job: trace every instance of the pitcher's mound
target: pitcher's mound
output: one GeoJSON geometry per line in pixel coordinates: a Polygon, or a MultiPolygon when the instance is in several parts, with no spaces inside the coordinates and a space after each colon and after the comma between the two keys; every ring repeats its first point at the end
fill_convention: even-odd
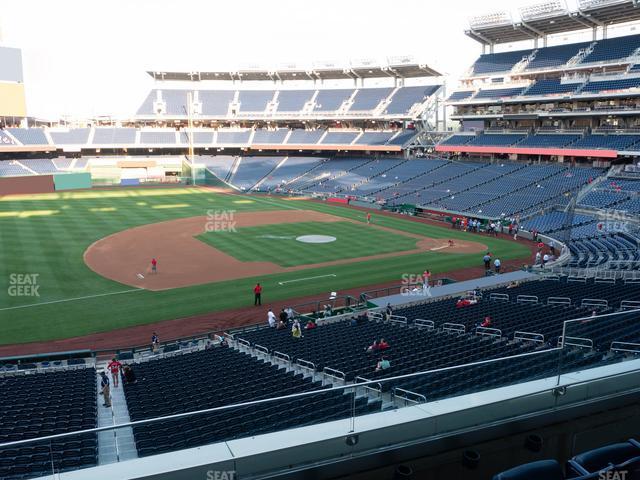
{"type": "Polygon", "coordinates": [[[336,237],[324,235],[304,235],[296,238],[296,242],[297,241],[304,243],[320,244],[324,243],[328,243],[336,241],[336,237]]]}

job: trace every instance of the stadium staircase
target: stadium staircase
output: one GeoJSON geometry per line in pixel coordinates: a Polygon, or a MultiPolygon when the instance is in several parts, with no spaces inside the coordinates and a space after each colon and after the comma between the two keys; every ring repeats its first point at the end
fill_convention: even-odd
{"type": "MultiPolygon", "coordinates": [[[[443,168],[452,162],[448,162],[441,165],[435,168],[406,179],[400,183],[408,183],[411,181],[427,175],[431,174],[436,171],[443,168]]],[[[371,193],[372,196],[385,191],[395,188],[399,184],[395,184],[389,187],[385,187],[371,193]]],[[[400,198],[407,195],[417,193],[415,192],[424,190],[424,188],[420,188],[410,193],[404,194],[397,198],[400,198]]]]}
{"type": "Polygon", "coordinates": [[[515,74],[518,73],[522,72],[526,69],[530,62],[534,60],[538,51],[536,48],[530,55],[523,57],[520,61],[515,64],[511,70],[511,73],[515,74]]]}
{"type": "Polygon", "coordinates": [[[586,48],[580,49],[576,55],[575,55],[567,61],[566,66],[569,67],[574,66],[582,62],[594,49],[597,42],[593,42],[586,48]]]}
{"type": "Polygon", "coordinates": [[[19,165],[21,167],[26,170],[31,174],[34,175],[38,175],[38,173],[32,169],[27,166],[23,163],[18,160],[14,160],[15,164],[19,165]]]}
{"type": "MultiPolygon", "coordinates": [[[[384,175],[389,171],[395,168],[408,162],[410,160],[405,160],[375,174],[374,176],[366,178],[356,184],[356,188],[369,183],[375,180],[384,175]]],[[[338,193],[348,190],[347,188],[338,189],[338,193]]]]}
{"type": "Polygon", "coordinates": [[[232,180],[239,168],[241,162],[243,158],[242,156],[236,156],[231,168],[230,169],[224,180],[227,183],[231,184],[232,180]]]}
{"type": "Polygon", "coordinates": [[[250,191],[259,189],[260,186],[275,172],[282,166],[284,165],[289,158],[288,156],[285,156],[282,161],[281,161],[274,166],[270,171],[255,183],[252,187],[248,189],[250,191]]]}
{"type": "MultiPolygon", "coordinates": [[[[133,435],[133,431],[131,427],[125,427],[118,430],[98,432],[98,462],[100,465],[133,459],[138,457],[133,435]]],[[[122,383],[116,389],[111,384],[111,407],[108,408],[103,406],[104,401],[103,397],[100,393],[100,379],[98,376],[97,381],[97,389],[98,427],[106,427],[130,422],[130,419],[122,383]]],[[[98,366],[98,372],[106,367],[106,363],[98,366]]],[[[112,382],[111,374],[108,374],[110,381],[112,382]]]]}
{"type": "MultiPolygon", "coordinates": [[[[467,175],[472,174],[478,170],[487,166],[487,164],[478,164],[478,167],[473,170],[464,172],[454,176],[445,178],[433,183],[428,184],[422,188],[417,189],[411,192],[408,192],[398,197],[398,199],[408,196],[416,194],[418,192],[424,191],[439,185],[456,179],[461,178],[467,175]]],[[[435,169],[426,173],[432,173],[435,169]]]]}
{"type": "Polygon", "coordinates": [[[318,163],[316,163],[313,167],[301,174],[288,181],[283,185],[288,186],[289,186],[296,183],[297,181],[310,174],[315,170],[322,167],[328,160],[327,159],[323,159],[318,163]]]}

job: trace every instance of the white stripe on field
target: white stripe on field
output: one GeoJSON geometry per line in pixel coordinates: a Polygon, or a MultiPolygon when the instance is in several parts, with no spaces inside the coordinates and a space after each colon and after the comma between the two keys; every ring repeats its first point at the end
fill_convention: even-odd
{"type": "Polygon", "coordinates": [[[331,277],[335,277],[338,275],[334,274],[326,274],[328,275],[323,275],[298,279],[290,280],[288,281],[278,282],[279,285],[283,285],[287,283],[291,283],[301,281],[316,279],[320,278],[331,277]]]}
{"type": "Polygon", "coordinates": [[[99,294],[81,297],[44,302],[17,306],[11,307],[0,308],[0,311],[12,310],[17,309],[47,305],[66,302],[88,299],[106,296],[115,295],[139,291],[143,291],[146,289],[140,288],[135,288],[137,289],[132,289],[115,292],[99,294]]]}

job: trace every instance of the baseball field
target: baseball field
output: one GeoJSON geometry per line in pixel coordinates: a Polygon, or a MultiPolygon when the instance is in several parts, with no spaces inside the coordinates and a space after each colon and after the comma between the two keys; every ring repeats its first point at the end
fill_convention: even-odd
{"type": "MultiPolygon", "coordinates": [[[[262,283],[264,303],[392,282],[400,283],[403,274],[418,274],[428,268],[433,274],[480,266],[482,256],[487,249],[503,260],[527,258],[530,250],[523,244],[412,221],[401,216],[373,215],[369,225],[363,211],[314,201],[223,193],[204,188],[142,188],[85,191],[0,198],[0,345],[68,338],[254,305],[252,289],[256,282],[262,283]],[[158,273],[149,270],[152,257],[158,260],[158,273]]],[[[263,320],[264,312],[256,309],[256,322],[263,320]]]]}

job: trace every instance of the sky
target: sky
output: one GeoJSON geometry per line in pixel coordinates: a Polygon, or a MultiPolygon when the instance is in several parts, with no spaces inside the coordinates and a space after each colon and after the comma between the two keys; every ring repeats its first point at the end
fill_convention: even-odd
{"type": "Polygon", "coordinates": [[[531,1],[511,0],[404,0],[400,2],[381,0],[26,0],[13,1],[0,1],[0,45],[22,48],[28,114],[37,118],[56,119],[64,117],[85,118],[108,115],[122,118],[132,116],[154,83],[145,70],[201,71],[219,69],[236,69],[249,65],[275,66],[291,63],[308,64],[312,61],[347,61],[373,58],[383,60],[390,56],[409,55],[448,75],[452,84],[473,62],[481,52],[481,46],[464,34],[470,16],[503,11],[515,12],[520,5],[530,5],[531,1]]]}

